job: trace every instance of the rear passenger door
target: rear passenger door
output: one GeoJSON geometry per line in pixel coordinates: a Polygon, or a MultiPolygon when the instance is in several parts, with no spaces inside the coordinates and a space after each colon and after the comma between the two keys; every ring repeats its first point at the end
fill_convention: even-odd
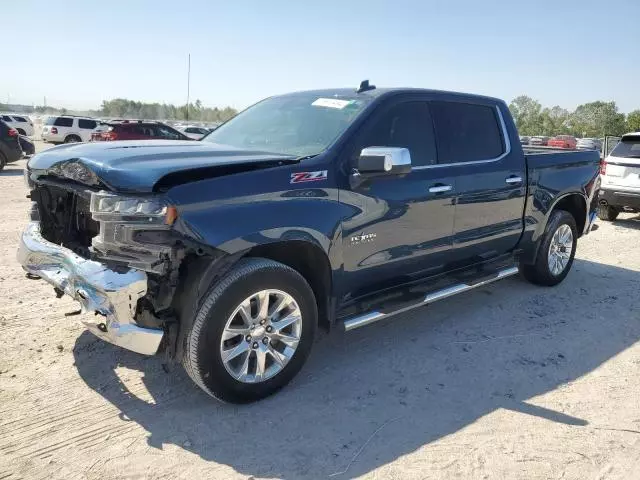
{"type": "Polygon", "coordinates": [[[526,183],[526,168],[520,148],[512,149],[500,106],[487,100],[466,99],[462,101],[435,101],[431,104],[438,149],[438,162],[440,166],[454,167],[457,192],[455,212],[452,257],[457,262],[469,264],[485,260],[505,253],[515,248],[523,229],[523,217],[526,183]]]}

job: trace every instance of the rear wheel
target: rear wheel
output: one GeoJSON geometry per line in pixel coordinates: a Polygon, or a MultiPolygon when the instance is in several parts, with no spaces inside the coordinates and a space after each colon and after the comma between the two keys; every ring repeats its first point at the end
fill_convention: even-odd
{"type": "Polygon", "coordinates": [[[82,141],[80,137],[76,135],[69,135],[65,138],[64,143],[78,143],[82,141]]]}
{"type": "Polygon", "coordinates": [[[614,221],[618,216],[620,212],[619,210],[615,208],[608,205],[598,205],[597,214],[600,219],[604,221],[614,221]]]}
{"type": "Polygon", "coordinates": [[[571,268],[574,259],[577,242],[577,229],[575,219],[569,212],[562,210],[556,210],[551,214],[537,254],[536,262],[532,265],[521,265],[520,270],[525,278],[536,285],[553,286],[564,280],[571,268]]]}
{"type": "Polygon", "coordinates": [[[258,400],[274,393],[285,385],[298,373],[310,352],[317,323],[317,309],[313,292],[303,277],[296,271],[282,264],[270,260],[254,258],[241,260],[231,272],[211,288],[204,298],[190,331],[186,336],[185,354],[183,363],[188,374],[205,392],[218,399],[234,403],[244,403],[258,400]]]}
{"type": "Polygon", "coordinates": [[[6,164],[6,160],[3,153],[0,152],[0,171],[3,170],[6,164]]]}

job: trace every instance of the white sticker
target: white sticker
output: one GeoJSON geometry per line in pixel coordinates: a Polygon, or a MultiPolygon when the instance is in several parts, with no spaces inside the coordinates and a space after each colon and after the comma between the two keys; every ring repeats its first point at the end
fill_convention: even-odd
{"type": "Polygon", "coordinates": [[[312,103],[313,106],[318,106],[338,109],[342,109],[351,103],[351,101],[347,100],[332,99],[326,98],[319,98],[312,103]]]}

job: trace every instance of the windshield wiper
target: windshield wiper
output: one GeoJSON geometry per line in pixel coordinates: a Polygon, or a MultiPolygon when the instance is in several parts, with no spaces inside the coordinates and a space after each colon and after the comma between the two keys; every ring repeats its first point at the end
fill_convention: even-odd
{"type": "Polygon", "coordinates": [[[316,154],[312,154],[303,156],[297,157],[294,161],[298,162],[312,158],[318,156],[316,155],[320,155],[317,152],[316,154]]]}

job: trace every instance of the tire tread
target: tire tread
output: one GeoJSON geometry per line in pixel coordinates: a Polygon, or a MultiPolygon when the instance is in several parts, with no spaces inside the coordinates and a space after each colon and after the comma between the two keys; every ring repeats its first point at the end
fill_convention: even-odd
{"type": "Polygon", "coordinates": [[[204,296],[204,301],[199,307],[191,329],[185,337],[186,346],[183,361],[183,366],[189,377],[206,393],[220,401],[227,401],[204,383],[199,366],[199,349],[200,337],[208,320],[210,311],[229,288],[233,284],[258,271],[263,271],[263,275],[269,275],[268,271],[277,272],[287,271],[298,277],[300,281],[306,284],[306,280],[294,269],[278,262],[263,258],[245,258],[238,261],[237,266],[210,288],[204,296]]]}

